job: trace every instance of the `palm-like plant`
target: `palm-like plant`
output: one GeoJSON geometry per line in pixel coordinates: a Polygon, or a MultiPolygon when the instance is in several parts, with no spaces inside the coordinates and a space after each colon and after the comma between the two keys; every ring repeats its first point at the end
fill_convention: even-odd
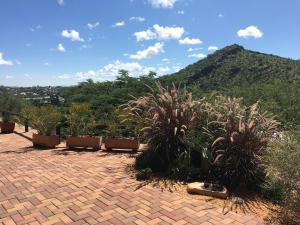
{"type": "Polygon", "coordinates": [[[14,114],[18,114],[20,112],[21,108],[21,104],[20,99],[19,99],[15,96],[6,92],[2,92],[4,93],[0,93],[0,109],[3,110],[2,118],[2,122],[8,123],[13,122],[15,122],[16,118],[14,114]]]}
{"type": "Polygon", "coordinates": [[[67,120],[69,125],[70,136],[76,136],[93,135],[94,130],[95,126],[95,118],[93,113],[89,105],[85,104],[72,104],[69,109],[67,116],[67,120]]]}
{"type": "Polygon", "coordinates": [[[210,124],[211,127],[208,133],[214,140],[211,146],[213,161],[213,171],[221,181],[229,186],[242,185],[250,185],[254,184],[262,178],[263,166],[261,158],[266,149],[269,139],[276,129],[277,123],[272,117],[267,117],[265,113],[261,114],[258,108],[258,103],[254,104],[249,107],[242,106],[240,98],[232,98],[220,96],[216,100],[212,107],[212,116],[214,119],[210,124]]]}
{"type": "Polygon", "coordinates": [[[139,128],[143,139],[147,141],[151,150],[156,151],[161,158],[165,163],[166,167],[171,170],[176,170],[180,169],[178,165],[189,164],[190,160],[190,151],[186,141],[189,134],[198,125],[202,115],[200,112],[204,111],[203,100],[193,101],[191,92],[190,93],[184,88],[174,86],[164,88],[160,83],[156,83],[157,89],[157,94],[153,91],[146,96],[129,101],[125,110],[128,111],[132,121],[134,121],[139,128]]]}
{"type": "Polygon", "coordinates": [[[54,130],[55,130],[61,119],[61,115],[60,111],[56,108],[52,106],[43,106],[39,107],[33,106],[28,106],[23,109],[23,116],[27,118],[29,122],[29,125],[36,130],[37,130],[38,134],[50,136],[54,130]]]}

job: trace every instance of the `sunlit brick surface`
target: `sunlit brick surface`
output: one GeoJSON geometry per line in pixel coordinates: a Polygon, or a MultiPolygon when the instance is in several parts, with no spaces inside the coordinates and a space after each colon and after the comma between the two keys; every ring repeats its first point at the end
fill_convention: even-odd
{"type": "Polygon", "coordinates": [[[16,134],[0,135],[0,224],[179,224],[205,224],[209,225],[216,224],[261,224],[260,220],[252,216],[235,214],[231,212],[225,215],[222,214],[222,208],[203,201],[194,200],[149,186],[144,186],[138,189],[137,188],[140,183],[130,176],[126,170],[127,165],[132,163],[135,159],[128,154],[117,154],[100,152],[70,152],[60,148],[53,150],[34,150],[30,141],[16,134]]]}

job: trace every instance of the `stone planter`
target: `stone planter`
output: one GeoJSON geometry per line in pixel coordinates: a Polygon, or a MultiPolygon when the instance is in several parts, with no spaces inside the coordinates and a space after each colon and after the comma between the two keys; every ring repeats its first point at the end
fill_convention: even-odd
{"type": "Polygon", "coordinates": [[[228,192],[226,188],[226,187],[221,186],[210,183],[196,182],[188,184],[187,188],[187,192],[191,194],[197,194],[209,196],[218,198],[225,199],[228,197],[228,192]]]}
{"type": "Polygon", "coordinates": [[[137,151],[139,147],[139,143],[138,140],[133,139],[119,138],[105,138],[104,142],[105,144],[105,148],[108,150],[117,149],[128,150],[137,151]]]}
{"type": "Polygon", "coordinates": [[[41,146],[49,148],[55,148],[55,146],[60,144],[59,136],[55,135],[47,136],[45,135],[33,134],[32,141],[34,146],[41,146]]]}
{"type": "Polygon", "coordinates": [[[84,148],[92,148],[95,150],[97,150],[101,148],[101,138],[97,137],[67,137],[66,140],[66,146],[69,148],[79,148],[77,147],[84,148]]]}
{"type": "Polygon", "coordinates": [[[15,123],[3,122],[1,122],[0,125],[1,129],[1,133],[13,133],[15,128],[15,123]]]}

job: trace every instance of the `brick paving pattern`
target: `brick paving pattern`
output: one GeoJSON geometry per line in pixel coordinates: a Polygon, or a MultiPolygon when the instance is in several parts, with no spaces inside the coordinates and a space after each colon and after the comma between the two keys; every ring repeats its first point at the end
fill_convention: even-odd
{"type": "Polygon", "coordinates": [[[102,152],[76,152],[66,151],[62,148],[50,150],[34,150],[30,141],[17,134],[0,134],[0,224],[28,224],[32,225],[47,224],[136,224],[173,224],[177,225],[188,224],[201,224],[205,225],[222,224],[244,224],[248,225],[261,224],[263,222],[253,216],[236,214],[232,212],[223,215],[222,208],[203,201],[199,201],[188,198],[166,191],[162,192],[160,189],[149,186],[144,186],[137,188],[141,183],[132,178],[126,171],[126,167],[135,160],[128,154],[118,154],[102,152]]]}

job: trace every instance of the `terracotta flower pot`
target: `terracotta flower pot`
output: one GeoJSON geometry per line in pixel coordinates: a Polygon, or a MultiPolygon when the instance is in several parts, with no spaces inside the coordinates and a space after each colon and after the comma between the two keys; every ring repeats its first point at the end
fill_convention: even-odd
{"type": "Polygon", "coordinates": [[[1,132],[4,133],[13,133],[15,128],[15,123],[1,122],[0,127],[1,125],[1,132]]]}
{"type": "Polygon", "coordinates": [[[133,139],[117,138],[105,138],[104,143],[105,143],[105,147],[107,150],[118,149],[132,149],[133,151],[137,151],[139,147],[139,143],[138,140],[133,139]]]}
{"type": "Polygon", "coordinates": [[[101,145],[101,138],[97,137],[67,137],[66,140],[66,146],[70,148],[74,148],[79,147],[87,148],[100,149],[101,145]]]}
{"type": "Polygon", "coordinates": [[[50,148],[55,148],[56,145],[60,144],[59,136],[55,135],[48,136],[44,135],[34,134],[33,135],[32,141],[34,145],[47,147],[50,148]]]}

